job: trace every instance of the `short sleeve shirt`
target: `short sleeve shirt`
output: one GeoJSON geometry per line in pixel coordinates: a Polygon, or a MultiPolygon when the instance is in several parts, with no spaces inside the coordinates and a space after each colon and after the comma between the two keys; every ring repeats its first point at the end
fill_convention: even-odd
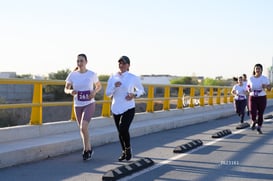
{"type": "Polygon", "coordinates": [[[263,90],[262,85],[262,84],[266,84],[266,85],[270,84],[269,80],[266,76],[260,75],[262,76],[258,77],[251,76],[249,80],[248,81],[247,85],[252,91],[250,92],[250,96],[265,96],[266,94],[267,93],[263,90]]]}
{"type": "Polygon", "coordinates": [[[95,99],[88,99],[89,94],[93,91],[94,87],[94,84],[98,82],[99,81],[96,73],[92,71],[88,70],[84,73],[81,73],[77,71],[74,71],[70,73],[66,79],[66,82],[72,84],[73,90],[77,91],[78,92],[74,97],[74,106],[77,107],[85,106],[91,103],[95,102],[95,99]]]}

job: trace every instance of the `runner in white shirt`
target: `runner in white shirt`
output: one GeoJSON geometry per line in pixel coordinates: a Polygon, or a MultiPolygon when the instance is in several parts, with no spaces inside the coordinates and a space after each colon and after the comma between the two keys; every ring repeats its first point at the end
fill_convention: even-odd
{"type": "Polygon", "coordinates": [[[92,71],[87,69],[86,66],[87,62],[87,58],[85,54],[79,54],[78,56],[76,69],[67,76],[66,81],[65,89],[64,90],[66,94],[71,94],[74,99],[74,109],[76,116],[77,122],[80,129],[80,132],[83,144],[83,151],[82,155],[84,160],[90,160],[94,152],[91,146],[89,132],[89,122],[90,122],[95,110],[95,96],[97,92],[101,90],[101,84],[97,76],[97,74],[92,71]]]}
{"type": "Polygon", "coordinates": [[[112,102],[111,109],[117,130],[118,130],[120,143],[122,148],[122,155],[117,160],[122,161],[126,159],[127,161],[131,159],[132,155],[131,150],[130,135],[129,130],[130,126],[135,114],[135,103],[134,98],[138,97],[144,94],[144,89],[139,78],[135,75],[129,72],[130,62],[129,58],[126,56],[122,56],[118,61],[120,71],[109,78],[106,90],[106,95],[112,98],[112,102]]]}
{"type": "Polygon", "coordinates": [[[240,118],[240,123],[243,123],[244,121],[245,112],[247,101],[247,91],[246,86],[243,85],[242,76],[241,76],[239,77],[238,78],[238,83],[234,85],[231,91],[231,94],[234,95],[234,107],[236,112],[240,118]]]}
{"type": "Polygon", "coordinates": [[[247,85],[249,93],[249,106],[251,114],[252,123],[251,127],[254,131],[257,123],[257,130],[258,134],[262,134],[261,128],[263,123],[263,115],[266,108],[267,101],[265,89],[270,89],[270,84],[269,80],[266,76],[262,75],[263,68],[261,64],[256,64],[254,67],[253,74],[254,75],[249,78],[247,85]],[[258,116],[258,121],[257,118],[257,114],[258,116]]]}

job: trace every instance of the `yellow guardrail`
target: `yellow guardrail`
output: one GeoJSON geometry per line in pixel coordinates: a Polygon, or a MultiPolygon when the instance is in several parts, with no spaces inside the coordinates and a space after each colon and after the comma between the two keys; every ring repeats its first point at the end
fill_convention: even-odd
{"type": "MultiPolygon", "coordinates": [[[[163,110],[166,111],[171,110],[170,105],[175,104],[177,109],[182,109],[185,107],[190,107],[210,105],[219,104],[225,104],[233,102],[233,97],[230,93],[232,86],[208,86],[186,85],[144,84],[145,89],[147,94],[141,98],[136,99],[136,102],[144,102],[146,105],[146,112],[154,112],[155,103],[163,103],[163,110]],[[155,91],[159,88],[163,90],[160,94],[155,91]],[[189,95],[184,94],[186,89],[189,95]]],[[[33,95],[32,102],[30,103],[4,104],[0,104],[0,109],[27,108],[31,107],[30,125],[40,125],[43,123],[42,116],[43,113],[42,108],[48,106],[71,106],[71,120],[75,120],[75,115],[73,109],[73,101],[61,102],[43,102],[43,86],[48,85],[65,85],[65,81],[61,80],[39,80],[17,79],[0,79],[0,85],[11,84],[18,84],[33,85],[33,95]]],[[[110,117],[111,113],[110,109],[111,103],[111,99],[105,95],[104,91],[103,99],[95,101],[98,104],[102,104],[101,116],[110,117]]],[[[272,91],[268,91],[267,95],[270,100],[273,96],[272,91]]],[[[103,90],[105,90],[107,83],[102,81],[103,90]]]]}

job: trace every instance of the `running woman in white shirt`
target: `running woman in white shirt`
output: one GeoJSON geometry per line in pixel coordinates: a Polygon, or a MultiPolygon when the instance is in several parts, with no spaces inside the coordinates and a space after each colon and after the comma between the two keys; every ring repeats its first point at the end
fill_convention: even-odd
{"type": "Polygon", "coordinates": [[[98,78],[96,73],[86,68],[87,58],[85,54],[79,54],[77,58],[77,65],[76,69],[67,76],[66,81],[64,92],[67,94],[71,94],[74,98],[74,109],[76,116],[77,122],[80,129],[80,134],[82,139],[83,145],[83,151],[82,155],[84,160],[90,160],[94,152],[91,146],[89,132],[89,123],[95,111],[95,96],[97,92],[101,90],[101,84],[98,78]]]}
{"type": "Polygon", "coordinates": [[[134,98],[138,97],[145,93],[139,77],[129,72],[130,62],[129,58],[127,56],[123,56],[118,60],[119,66],[120,71],[113,75],[109,78],[106,90],[106,95],[112,98],[111,109],[115,123],[117,129],[122,150],[122,155],[117,159],[120,161],[126,160],[130,160],[132,156],[129,129],[135,114],[135,103],[134,98]]]}
{"type": "Polygon", "coordinates": [[[241,76],[239,76],[237,82],[238,80],[237,84],[234,85],[231,91],[231,94],[234,95],[234,107],[236,112],[240,118],[240,123],[243,123],[244,121],[245,112],[247,101],[247,91],[246,87],[243,83],[243,77],[241,76]]]}
{"type": "Polygon", "coordinates": [[[257,130],[258,134],[262,134],[261,128],[263,123],[263,116],[266,106],[267,102],[266,93],[264,89],[270,89],[270,84],[269,80],[266,76],[262,75],[263,69],[262,65],[260,64],[256,64],[253,70],[253,74],[249,79],[247,83],[247,85],[249,93],[249,106],[251,115],[252,123],[252,127],[251,125],[252,130],[255,130],[257,123],[257,130]],[[258,114],[258,119],[257,117],[258,114]]]}

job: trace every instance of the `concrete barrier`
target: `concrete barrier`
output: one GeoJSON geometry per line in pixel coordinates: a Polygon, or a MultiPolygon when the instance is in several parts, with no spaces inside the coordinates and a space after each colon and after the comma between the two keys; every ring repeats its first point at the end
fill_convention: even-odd
{"type": "MultiPolygon", "coordinates": [[[[18,126],[7,128],[0,128],[0,168],[43,159],[83,149],[82,148],[82,144],[77,123],[74,121],[61,121],[63,122],[45,123],[46,124],[36,126],[32,125],[18,126]]],[[[213,120],[233,115],[235,114],[233,104],[225,104],[210,106],[198,107],[182,109],[180,110],[160,111],[152,113],[137,113],[130,129],[131,135],[133,137],[185,126],[213,120]]],[[[90,125],[90,136],[92,146],[97,146],[118,141],[118,135],[112,118],[107,118],[99,117],[97,118],[93,118],[90,125]]],[[[273,101],[268,101],[268,106],[273,105],[273,101]]]]}

